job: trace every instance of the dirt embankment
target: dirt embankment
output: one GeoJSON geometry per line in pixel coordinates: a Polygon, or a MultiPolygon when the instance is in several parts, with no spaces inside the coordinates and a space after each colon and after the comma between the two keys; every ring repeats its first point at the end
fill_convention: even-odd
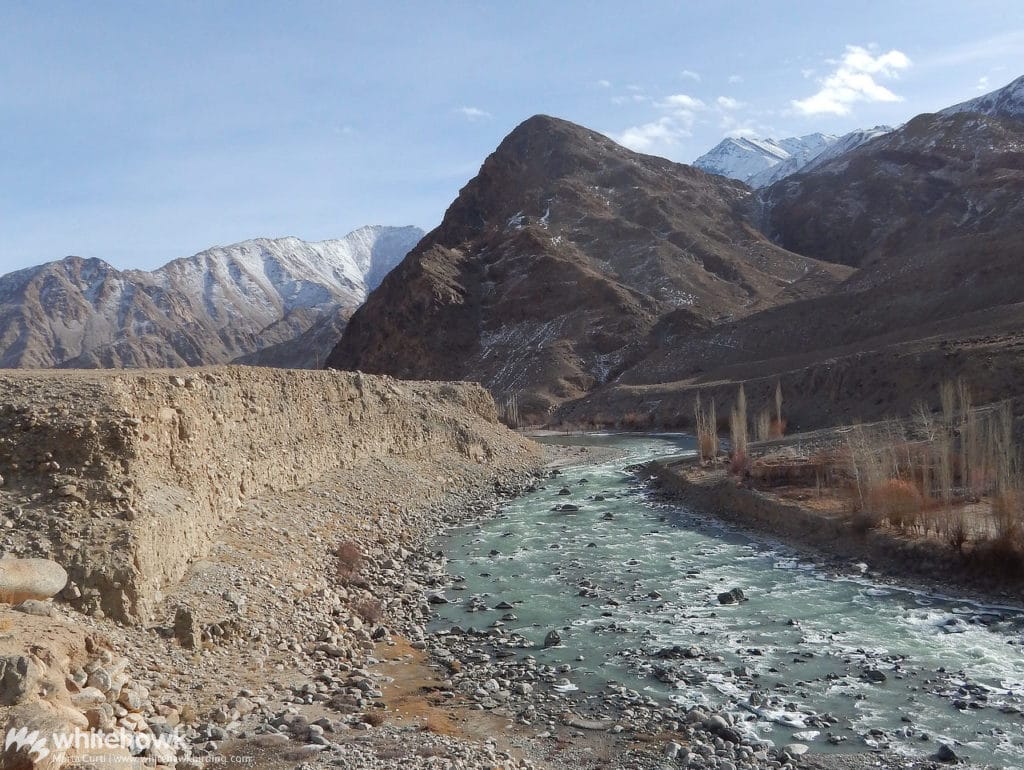
{"type": "Polygon", "coordinates": [[[844,511],[826,511],[741,484],[723,469],[709,470],[698,468],[692,459],[650,462],[646,469],[660,492],[742,528],[764,534],[810,554],[816,560],[830,562],[842,569],[857,563],[866,563],[874,574],[932,589],[966,592],[981,599],[1019,603],[1024,593],[1024,582],[1019,577],[992,572],[988,565],[958,552],[941,540],[906,535],[891,529],[868,529],[858,526],[856,517],[844,511]]]}
{"type": "Polygon", "coordinates": [[[1,547],[13,554],[51,557],[67,568],[73,580],[64,597],[88,612],[131,621],[147,620],[164,590],[181,578],[190,564],[203,555],[246,499],[296,489],[331,473],[397,458],[457,458],[464,478],[445,476],[439,488],[453,490],[540,464],[539,448],[500,426],[491,396],[473,384],[405,382],[347,372],[292,371],[238,367],[215,367],[184,370],[13,372],[0,377],[0,507],[9,512],[1,547]]]}

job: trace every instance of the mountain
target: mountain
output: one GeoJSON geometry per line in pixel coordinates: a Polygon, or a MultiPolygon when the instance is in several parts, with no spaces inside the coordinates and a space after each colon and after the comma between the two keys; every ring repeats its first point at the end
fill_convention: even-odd
{"type": "Polygon", "coordinates": [[[698,329],[779,303],[821,294],[849,275],[849,269],[808,259],[776,247],[744,218],[752,197],[745,185],[691,167],[629,151],[600,134],[554,117],[534,116],[509,133],[448,209],[440,226],[426,236],[351,318],[327,365],[410,378],[480,380],[501,399],[516,395],[523,416],[544,417],[555,404],[580,396],[617,375],[646,352],[650,335],[666,325],[698,329]]]}
{"type": "Polygon", "coordinates": [[[769,308],[701,330],[667,330],[662,341],[605,387],[561,411],[567,420],[631,409],[685,414],[697,390],[726,399],[740,381],[748,382],[753,402],[770,400],[775,381],[782,381],[794,422],[805,426],[910,413],[918,399],[936,404],[938,383],[964,376],[981,402],[1019,396],[1024,372],[1024,233],[1024,112],[1020,111],[1020,79],[999,91],[934,114],[919,115],[901,127],[765,188],[758,194],[765,232],[785,248],[819,259],[857,267],[856,272],[829,293],[769,308]]]}
{"type": "Polygon", "coordinates": [[[803,153],[794,155],[780,163],[754,175],[747,180],[747,184],[756,189],[766,187],[780,180],[797,173],[805,173],[836,157],[840,156],[873,139],[891,132],[892,128],[888,126],[878,126],[871,129],[859,129],[838,137],[831,137],[832,141],[815,154],[803,153]]]}
{"type": "Polygon", "coordinates": [[[949,115],[965,112],[983,114],[991,117],[1020,118],[1024,117],[1024,76],[1021,76],[1004,87],[979,97],[961,103],[942,110],[940,114],[949,115]]]}
{"type": "Polygon", "coordinates": [[[727,138],[696,160],[693,165],[708,172],[740,180],[755,189],[768,186],[795,173],[812,169],[832,158],[845,153],[864,143],[894,130],[887,126],[879,126],[872,129],[857,130],[839,137],[833,135],[817,133],[779,140],[736,137],[727,138]]]}
{"type": "Polygon", "coordinates": [[[806,163],[835,141],[838,137],[817,133],[801,137],[793,137],[781,140],[740,137],[728,137],[707,153],[696,159],[692,165],[707,172],[739,180],[749,184],[752,178],[764,175],[777,167],[789,164],[798,167],[806,163]]]}
{"type": "MultiPolygon", "coordinates": [[[[72,257],[0,276],[0,367],[120,367],[196,365],[227,362],[263,351],[260,363],[276,364],[282,361],[272,350],[328,322],[336,332],[344,320],[423,235],[419,228],[363,227],[340,239],[309,244],[296,238],[255,239],[224,247],[215,247],[151,271],[118,270],[100,259],[72,257]]],[[[291,365],[314,366],[330,352],[328,348],[284,350],[291,365]]]]}
{"type": "Polygon", "coordinates": [[[900,260],[914,249],[967,235],[988,237],[997,232],[1018,227],[1024,212],[1024,121],[1016,118],[961,111],[919,115],[901,128],[760,191],[766,233],[785,248],[826,261],[860,267],[884,261],[900,260]]]}

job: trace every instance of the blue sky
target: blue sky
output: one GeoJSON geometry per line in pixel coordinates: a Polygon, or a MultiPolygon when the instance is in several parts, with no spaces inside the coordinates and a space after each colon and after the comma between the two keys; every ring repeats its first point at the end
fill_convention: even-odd
{"type": "Polygon", "coordinates": [[[155,267],[169,259],[250,237],[294,235],[311,240],[338,237],[363,223],[436,225],[453,197],[507,132],[532,113],[548,113],[587,125],[645,151],[688,163],[731,131],[779,137],[897,123],[998,87],[1024,73],[1024,2],[1001,2],[699,2],[390,2],[10,2],[0,5],[0,273],[72,254],[101,257],[120,267],[155,267]]]}

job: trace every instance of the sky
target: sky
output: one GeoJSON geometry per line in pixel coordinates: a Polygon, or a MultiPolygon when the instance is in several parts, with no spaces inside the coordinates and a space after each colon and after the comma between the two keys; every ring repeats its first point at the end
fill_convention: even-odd
{"type": "Polygon", "coordinates": [[[684,2],[583,0],[496,2],[230,2],[5,1],[0,4],[0,273],[71,255],[102,258],[118,267],[152,268],[178,257],[253,237],[337,238],[364,224],[416,225],[429,230],[503,136],[532,114],[547,113],[599,130],[634,149],[689,163],[727,135],[790,136],[894,124],[992,90],[1024,74],[1024,4],[1017,0],[845,2],[684,2]]]}

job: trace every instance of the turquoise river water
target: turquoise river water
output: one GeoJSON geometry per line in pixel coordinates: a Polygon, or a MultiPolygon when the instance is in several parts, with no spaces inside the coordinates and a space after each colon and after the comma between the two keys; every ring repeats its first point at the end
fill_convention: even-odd
{"type": "Polygon", "coordinates": [[[574,670],[566,676],[585,694],[598,694],[612,681],[682,705],[703,705],[741,713],[745,731],[780,744],[801,741],[822,752],[859,751],[882,744],[909,754],[931,752],[941,740],[975,762],[1010,768],[1024,768],[1024,613],[1019,608],[986,606],[872,582],[870,568],[861,576],[831,573],[771,542],[746,536],[685,507],[653,502],[646,487],[625,469],[633,463],[693,451],[693,438],[680,435],[594,435],[550,440],[617,447],[626,454],[612,461],[566,468],[539,489],[507,504],[497,517],[448,535],[443,544],[451,572],[465,579],[439,609],[439,624],[484,627],[500,618],[501,610],[467,614],[466,601],[476,594],[492,606],[503,600],[514,604],[516,620],[506,626],[537,643],[530,653],[544,663],[569,663],[574,670]],[[671,661],[668,677],[655,651],[676,645],[692,650],[690,657],[671,661]],[[741,588],[749,601],[722,607],[716,597],[731,588],[741,588]],[[546,651],[540,645],[550,629],[559,629],[564,643],[546,651]],[[552,509],[568,502],[581,508],[569,514],[552,509]],[[839,724],[823,724],[816,718],[827,713],[839,724]]]}

